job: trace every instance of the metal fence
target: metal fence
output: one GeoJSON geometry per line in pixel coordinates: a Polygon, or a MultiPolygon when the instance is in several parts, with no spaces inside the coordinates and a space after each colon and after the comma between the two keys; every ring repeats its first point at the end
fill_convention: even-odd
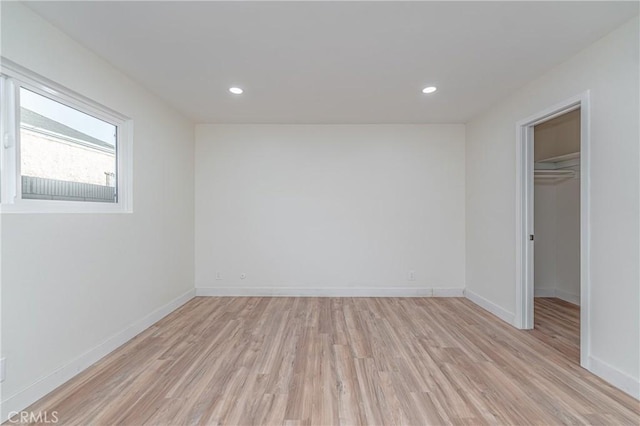
{"type": "Polygon", "coordinates": [[[115,188],[108,186],[50,179],[27,176],[22,176],[22,198],[29,199],[63,200],[97,202],[116,202],[116,197],[115,188]]]}

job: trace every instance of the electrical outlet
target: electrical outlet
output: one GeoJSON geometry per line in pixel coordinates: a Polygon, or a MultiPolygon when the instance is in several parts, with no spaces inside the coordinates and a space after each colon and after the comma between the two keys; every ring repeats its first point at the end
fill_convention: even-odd
{"type": "Polygon", "coordinates": [[[415,271],[411,270],[408,273],[408,280],[410,281],[414,281],[416,280],[415,275],[415,271]]]}
{"type": "Polygon", "coordinates": [[[4,358],[0,358],[0,382],[4,382],[6,375],[6,358],[2,357],[4,358]]]}
{"type": "Polygon", "coordinates": [[[216,280],[222,280],[222,277],[220,272],[216,272],[215,277],[216,280]]]}

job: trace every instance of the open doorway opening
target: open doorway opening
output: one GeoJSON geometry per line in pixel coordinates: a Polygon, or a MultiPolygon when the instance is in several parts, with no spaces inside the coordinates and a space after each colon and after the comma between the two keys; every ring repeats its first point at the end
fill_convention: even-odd
{"type": "Polygon", "coordinates": [[[534,191],[534,295],[534,335],[578,364],[580,360],[580,153],[580,107],[534,126],[533,131],[534,191]]]}
{"type": "MultiPolygon", "coordinates": [[[[589,350],[590,282],[589,250],[590,230],[589,190],[590,186],[589,139],[589,91],[566,100],[517,123],[516,128],[516,260],[516,308],[514,325],[521,329],[534,329],[534,298],[536,278],[539,283],[538,295],[542,296],[549,286],[554,296],[561,295],[566,303],[579,302],[575,327],[579,329],[579,353],[580,365],[588,369],[589,350]],[[569,183],[560,189],[548,190],[546,194],[548,199],[555,199],[555,211],[559,206],[558,195],[570,190],[575,198],[575,187],[578,186],[579,220],[569,228],[562,221],[558,232],[559,219],[555,219],[555,242],[536,244],[535,193],[536,182],[544,180],[569,183]],[[536,161],[535,134],[537,125],[539,131],[552,126],[554,119],[567,120],[572,112],[579,117],[579,151],[562,154],[541,151],[536,161]],[[558,287],[558,236],[568,232],[575,236],[575,226],[579,226],[578,246],[579,272],[575,273],[575,256],[572,261],[563,263],[562,268],[571,263],[572,284],[563,283],[558,287]],[[541,251],[538,258],[539,262],[555,252],[555,267],[536,266],[536,250],[541,251]],[[580,289],[569,296],[571,285],[575,286],[576,275],[580,289]],[[545,274],[555,278],[545,283],[545,274]],[[555,248],[549,249],[549,244],[555,248]]],[[[550,306],[538,306],[538,320],[545,309],[550,315],[556,315],[550,306]]],[[[575,248],[575,240],[563,239],[561,252],[565,250],[564,243],[575,248]]],[[[544,238],[544,226],[538,225],[543,234],[540,238],[544,238]]],[[[566,203],[569,199],[562,198],[559,203],[566,203]]],[[[573,210],[573,219],[562,218],[575,221],[575,210],[573,210]]],[[[566,277],[564,268],[561,276],[566,277]]],[[[575,199],[571,203],[575,207],[575,199]]],[[[575,358],[575,348],[572,353],[575,358]]]]}

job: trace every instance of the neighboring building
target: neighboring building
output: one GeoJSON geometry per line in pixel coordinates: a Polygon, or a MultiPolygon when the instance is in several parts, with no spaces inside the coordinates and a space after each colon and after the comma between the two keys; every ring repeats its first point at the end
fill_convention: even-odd
{"type": "Polygon", "coordinates": [[[110,144],[78,131],[63,124],[24,108],[21,108],[21,174],[25,176],[114,187],[115,183],[116,159],[114,146],[110,144]]]}
{"type": "Polygon", "coordinates": [[[117,198],[116,189],[116,154],[114,145],[95,138],[28,109],[21,107],[21,121],[20,126],[22,197],[28,199],[37,199],[81,201],[115,202],[117,198]]]}

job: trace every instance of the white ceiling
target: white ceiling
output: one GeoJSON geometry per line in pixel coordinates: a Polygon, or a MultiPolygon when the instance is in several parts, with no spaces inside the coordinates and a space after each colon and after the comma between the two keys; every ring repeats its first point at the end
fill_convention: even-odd
{"type": "Polygon", "coordinates": [[[198,122],[263,123],[437,123],[466,122],[476,114],[638,14],[638,2],[83,2],[27,2],[33,10],[198,122]],[[234,84],[245,89],[243,96],[233,96],[226,90],[234,84]],[[435,84],[440,89],[433,95],[422,95],[422,87],[435,84]]]}

